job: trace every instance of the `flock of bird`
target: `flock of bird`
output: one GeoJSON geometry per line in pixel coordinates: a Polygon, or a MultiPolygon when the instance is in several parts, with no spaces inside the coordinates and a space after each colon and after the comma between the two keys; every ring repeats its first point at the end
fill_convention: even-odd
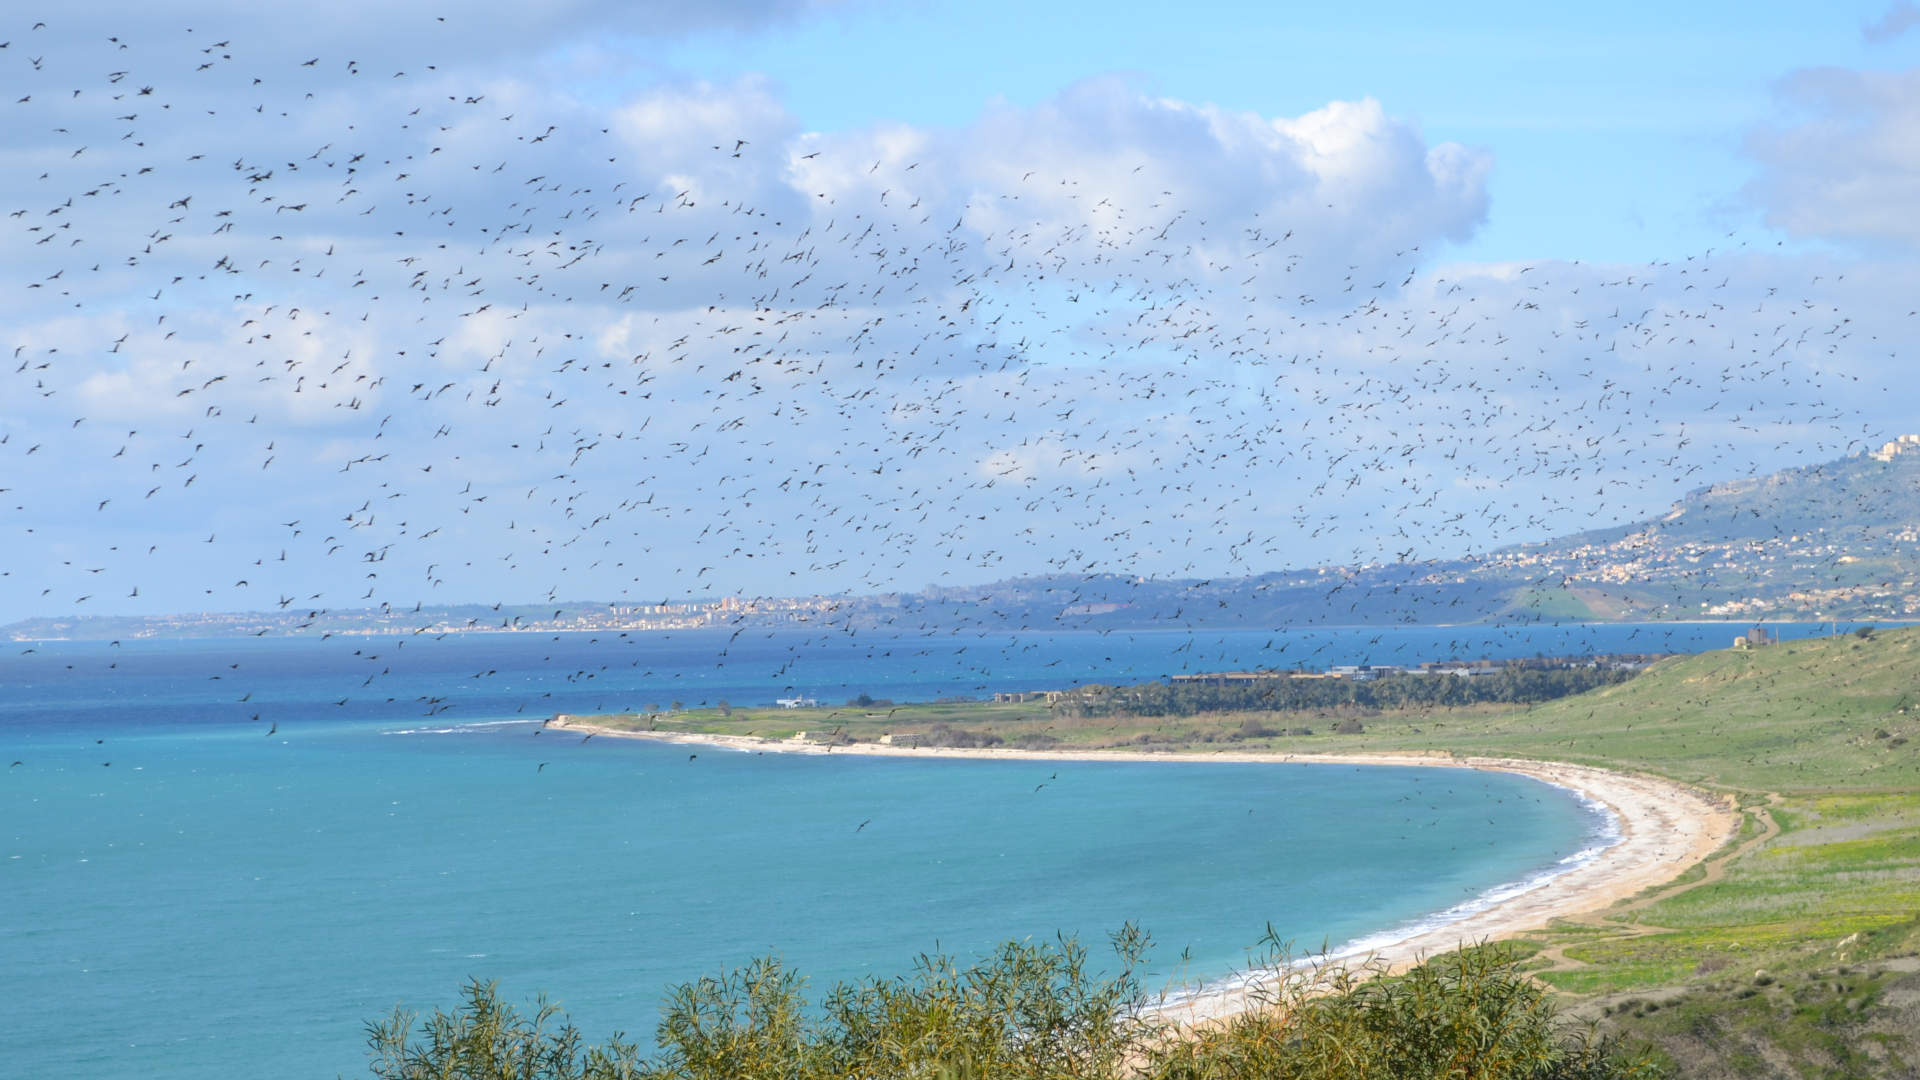
{"type": "Polygon", "coordinates": [[[401,68],[190,27],[136,38],[49,16],[3,29],[7,366],[0,373],[0,596],[15,615],[195,609],[306,612],[469,601],[658,603],[687,597],[871,592],[1031,573],[1214,576],[1309,564],[1427,559],[1629,518],[1717,475],[1708,467],[1794,451],[1832,457],[1883,436],[1859,415],[1890,346],[1855,308],[1842,271],[1780,281],[1783,264],[1732,234],[1723,248],[1627,268],[1566,262],[1447,269],[1426,243],[1332,246],[1313,212],[1279,221],[1147,150],[1073,170],[1046,163],[960,173],[955,149],[921,141],[703,127],[698,110],[655,123],[430,58],[447,17],[400,15],[423,57],[401,68]]]}

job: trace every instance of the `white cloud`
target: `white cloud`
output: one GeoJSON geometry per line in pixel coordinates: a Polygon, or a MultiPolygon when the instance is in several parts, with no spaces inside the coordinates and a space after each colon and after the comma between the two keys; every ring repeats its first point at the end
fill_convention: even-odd
{"type": "MultiPolygon", "coordinates": [[[[963,141],[959,159],[940,162],[951,174],[971,179],[992,220],[1010,226],[1040,208],[1052,215],[1047,224],[1083,224],[1091,233],[1082,246],[1093,247],[1099,233],[1143,239],[1128,230],[1150,225],[1156,230],[1180,215],[1185,240],[1204,243],[1190,260],[1240,261],[1290,232],[1284,251],[1316,265],[1336,258],[1365,264],[1444,239],[1463,240],[1485,219],[1490,156],[1452,143],[1429,145],[1414,126],[1387,116],[1377,101],[1336,102],[1298,117],[1268,117],[1146,95],[1124,80],[1104,77],[1083,83],[1030,110],[1004,105],[989,111],[963,141]],[[1103,206],[1133,213],[1131,222],[1099,213],[1103,206]],[[1017,207],[994,198],[1003,192],[1021,197],[1017,207]]],[[[1285,259],[1271,259],[1263,274],[1282,273],[1285,259]]]]}
{"type": "Polygon", "coordinates": [[[1764,211],[1769,224],[1798,236],[1832,240],[1869,247],[1920,247],[1920,117],[1920,69],[1886,72],[1821,68],[1796,73],[1777,88],[1783,103],[1800,114],[1797,122],[1764,128],[1749,135],[1745,148],[1761,169],[1746,193],[1764,211]]]}

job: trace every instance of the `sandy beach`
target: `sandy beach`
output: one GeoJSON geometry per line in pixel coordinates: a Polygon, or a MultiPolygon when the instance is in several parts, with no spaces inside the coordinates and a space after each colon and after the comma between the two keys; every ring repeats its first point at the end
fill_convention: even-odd
{"type": "MultiPolygon", "coordinates": [[[[1439,753],[1297,754],[1233,752],[1171,754],[1112,751],[910,748],[871,744],[828,747],[815,743],[750,737],[616,730],[559,718],[551,725],[613,737],[628,737],[764,752],[1013,760],[1140,761],[1177,766],[1184,763],[1298,763],[1359,766],[1388,765],[1468,768],[1516,773],[1568,789],[1609,810],[1620,838],[1602,851],[1557,876],[1441,925],[1389,941],[1374,939],[1366,950],[1330,958],[1351,966],[1371,964],[1398,970],[1464,945],[1501,939],[1546,926],[1554,920],[1598,911],[1675,878],[1727,843],[1739,829],[1739,814],[1727,801],[1665,779],[1571,764],[1493,757],[1457,757],[1439,753]]],[[[1164,1011],[1168,1018],[1191,1023],[1236,1013],[1257,1002],[1256,984],[1226,986],[1170,1004],[1164,1011]]]]}

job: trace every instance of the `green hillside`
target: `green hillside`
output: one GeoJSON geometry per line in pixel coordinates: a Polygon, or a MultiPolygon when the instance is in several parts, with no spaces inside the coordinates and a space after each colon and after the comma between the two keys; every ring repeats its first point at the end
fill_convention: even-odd
{"type": "Polygon", "coordinates": [[[1507,753],[1646,771],[1691,783],[1746,792],[1802,792],[1920,790],[1920,627],[1800,640],[1752,650],[1720,650],[1660,662],[1629,682],[1531,708],[1472,717],[1452,724],[1386,717],[1368,725],[1368,735],[1342,741],[1342,749],[1420,748],[1472,753],[1507,753]]]}
{"type": "Polygon", "coordinates": [[[1745,538],[1765,539],[1780,534],[1825,532],[1839,537],[1887,527],[1920,523],[1920,453],[1909,447],[1891,455],[1861,454],[1812,465],[1718,483],[1692,491],[1658,519],[1574,535],[1554,543],[1568,545],[1603,544],[1637,533],[1656,533],[1669,542],[1717,542],[1745,538]]]}

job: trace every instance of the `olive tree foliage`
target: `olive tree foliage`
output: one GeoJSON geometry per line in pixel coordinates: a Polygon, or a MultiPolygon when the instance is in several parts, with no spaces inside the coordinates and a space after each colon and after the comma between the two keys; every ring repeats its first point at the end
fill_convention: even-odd
{"type": "Polygon", "coordinates": [[[805,981],[774,958],[680,985],[665,1000],[651,1057],[619,1036],[593,1047],[543,999],[529,1016],[501,1002],[494,983],[469,983],[461,1007],[420,1020],[402,1011],[368,1026],[373,1074],[379,1080],[1071,1080],[1634,1080],[1654,1074],[1614,1044],[1561,1028],[1546,992],[1520,970],[1514,954],[1494,948],[1469,949],[1392,977],[1375,969],[1289,965],[1277,954],[1261,967],[1269,976],[1252,982],[1250,1008],[1223,1020],[1179,1028],[1142,988],[1137,973],[1148,947],[1147,936],[1129,925],[1113,937],[1114,960],[1096,966],[1078,941],[1010,942],[970,965],[939,955],[922,955],[907,976],[839,984],[815,1007],[804,1000],[805,981]]]}
{"type": "Polygon", "coordinates": [[[805,981],[774,958],[761,959],[719,976],[701,977],[669,991],[656,1032],[657,1052],[643,1060],[634,1045],[617,1036],[605,1046],[585,1046],[580,1033],[543,999],[530,1017],[501,1002],[495,983],[469,983],[460,1008],[421,1020],[403,1010],[368,1026],[373,1075],[380,1080],[837,1080],[850,1077],[1001,1077],[1037,1080],[1117,1076],[1125,1056],[1141,1045],[1148,1027],[1136,969],[1148,949],[1148,936],[1129,926],[1112,938],[1117,964],[1112,974],[1099,970],[1078,941],[1009,942],[967,966],[943,955],[922,955],[908,976],[837,985],[815,1009],[803,997],[805,981]]]}
{"type": "Polygon", "coordinates": [[[1151,1065],[1140,1074],[1159,1080],[1496,1080],[1642,1080],[1658,1075],[1650,1064],[1627,1056],[1616,1042],[1595,1038],[1591,1030],[1568,1030],[1556,1018],[1553,1000],[1519,969],[1517,953],[1497,947],[1479,947],[1441,956],[1402,975],[1389,977],[1377,968],[1288,968],[1286,976],[1257,987],[1253,1007],[1219,1022],[1200,1026],[1154,1049],[1151,1065]]]}
{"type": "Polygon", "coordinates": [[[541,997],[530,1017],[501,1001],[496,982],[475,980],[463,987],[463,1005],[451,1012],[437,1010],[413,1031],[416,1015],[398,1008],[385,1019],[367,1024],[372,1075],[380,1080],[635,1080],[644,1075],[638,1047],[616,1035],[604,1046],[587,1046],[580,1031],[560,1016],[557,1007],[541,997]]]}

